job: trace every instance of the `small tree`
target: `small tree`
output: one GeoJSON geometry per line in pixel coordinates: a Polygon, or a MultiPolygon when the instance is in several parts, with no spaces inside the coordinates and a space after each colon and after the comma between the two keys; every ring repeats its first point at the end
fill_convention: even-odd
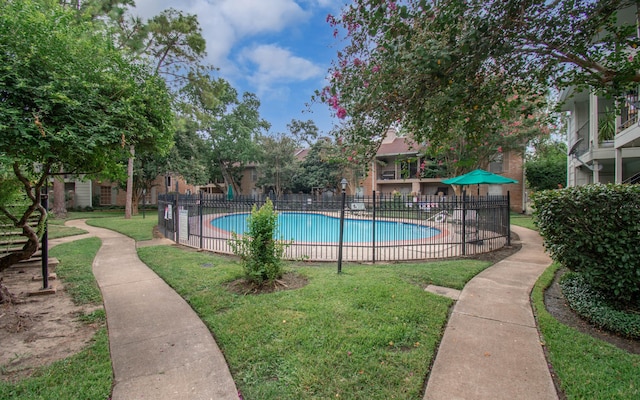
{"type": "Polygon", "coordinates": [[[282,258],[284,250],[284,243],[279,241],[275,237],[277,230],[277,214],[274,210],[272,202],[268,198],[264,205],[258,209],[254,204],[249,220],[249,230],[241,237],[234,233],[230,244],[235,254],[241,258],[246,278],[252,283],[258,286],[262,286],[282,277],[283,273],[283,267],[282,258]]]}
{"type": "Polygon", "coordinates": [[[556,141],[547,140],[544,140],[534,143],[535,153],[531,156],[529,156],[525,164],[526,177],[529,188],[535,191],[556,189],[561,185],[562,187],[566,186],[567,176],[567,148],[565,143],[556,141]]]}

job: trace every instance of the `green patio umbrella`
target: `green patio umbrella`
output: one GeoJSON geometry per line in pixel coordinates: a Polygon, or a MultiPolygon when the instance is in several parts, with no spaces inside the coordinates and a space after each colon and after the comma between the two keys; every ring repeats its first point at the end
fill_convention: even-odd
{"type": "Polygon", "coordinates": [[[505,184],[518,183],[518,181],[516,180],[499,175],[480,169],[475,170],[459,176],[448,179],[442,181],[442,183],[454,185],[478,185],[478,193],[480,184],[505,184]]]}
{"type": "Polygon", "coordinates": [[[518,183],[518,181],[480,169],[477,169],[466,174],[441,181],[446,184],[463,185],[486,184],[505,184],[518,183]]]}

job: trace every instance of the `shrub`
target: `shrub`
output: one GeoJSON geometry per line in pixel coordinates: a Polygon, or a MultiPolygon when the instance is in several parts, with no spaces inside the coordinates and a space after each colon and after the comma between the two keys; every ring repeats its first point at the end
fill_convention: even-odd
{"type": "Polygon", "coordinates": [[[590,287],[582,275],[575,273],[568,273],[562,277],[561,284],[562,291],[570,306],[576,313],[600,327],[624,336],[634,339],[640,339],[640,314],[629,311],[618,310],[611,306],[599,292],[590,287]]]}
{"type": "Polygon", "coordinates": [[[233,252],[241,258],[246,278],[251,282],[259,286],[273,281],[281,277],[283,273],[282,257],[284,250],[284,244],[274,239],[277,232],[277,215],[274,211],[272,201],[268,198],[264,205],[259,209],[254,205],[248,221],[249,225],[247,232],[241,237],[234,233],[233,238],[230,242],[233,252]]]}
{"type": "Polygon", "coordinates": [[[553,259],[575,272],[580,273],[589,285],[619,305],[637,305],[640,298],[640,255],[638,244],[640,237],[640,186],[632,185],[594,184],[560,190],[538,192],[532,196],[535,218],[546,247],[553,259]]]}

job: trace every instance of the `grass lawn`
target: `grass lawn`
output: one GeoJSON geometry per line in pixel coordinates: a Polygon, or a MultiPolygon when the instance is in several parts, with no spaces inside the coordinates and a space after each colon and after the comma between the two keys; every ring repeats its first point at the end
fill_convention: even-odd
{"type": "Polygon", "coordinates": [[[582,333],[559,322],[547,312],[543,302],[543,290],[553,282],[554,273],[560,267],[555,263],[545,271],[536,284],[532,293],[532,298],[542,338],[548,352],[548,356],[555,372],[560,382],[567,399],[640,399],[640,355],[631,354],[603,341],[582,333]]]}
{"type": "Polygon", "coordinates": [[[523,227],[537,231],[538,229],[534,222],[533,216],[525,214],[511,212],[510,217],[511,224],[523,227]]]}
{"type": "Polygon", "coordinates": [[[225,289],[225,284],[242,276],[241,267],[234,259],[169,247],[139,248],[141,258],[188,301],[214,334],[228,361],[235,380],[245,399],[321,399],[331,398],[366,399],[421,399],[427,374],[446,322],[451,300],[425,292],[417,283],[432,282],[460,287],[475,274],[487,267],[488,263],[471,260],[433,263],[368,266],[347,264],[342,275],[337,275],[335,265],[291,265],[288,269],[307,278],[309,283],[303,288],[260,295],[237,295],[225,289]]]}
{"type": "Polygon", "coordinates": [[[90,219],[86,221],[88,225],[110,229],[124,234],[132,238],[137,241],[149,240],[153,238],[153,227],[157,225],[157,214],[150,215],[152,216],[147,215],[144,219],[142,215],[136,215],[129,219],[125,219],[123,214],[117,217],[90,219]]]}
{"type": "Polygon", "coordinates": [[[66,221],[72,219],[88,219],[111,218],[117,218],[117,216],[124,217],[124,212],[121,210],[115,210],[113,211],[104,211],[82,212],[67,212],[67,219],[59,219],[52,215],[54,214],[49,214],[47,222],[48,224],[48,238],[52,239],[82,234],[87,232],[77,228],[64,226],[66,221]]]}
{"type": "Polygon", "coordinates": [[[64,226],[66,219],[57,219],[53,217],[49,217],[47,223],[48,223],[47,230],[47,235],[49,239],[53,239],[58,238],[82,234],[87,232],[77,228],[64,226]]]}
{"type": "MultiPolygon", "coordinates": [[[[112,381],[112,372],[107,334],[105,324],[106,320],[103,309],[79,318],[88,323],[96,323],[101,325],[92,342],[86,349],[70,357],[39,369],[30,377],[15,383],[0,382],[0,399],[32,400],[83,399],[107,399],[111,393],[112,381]]],[[[58,276],[65,281],[66,286],[74,302],[81,304],[102,304],[101,295],[92,273],[92,261],[102,242],[96,238],[90,238],[57,246],[51,249],[50,254],[61,261],[57,269],[58,276]]]]}

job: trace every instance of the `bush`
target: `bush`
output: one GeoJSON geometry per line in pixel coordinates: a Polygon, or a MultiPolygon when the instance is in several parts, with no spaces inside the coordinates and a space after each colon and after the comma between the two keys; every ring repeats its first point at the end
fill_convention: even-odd
{"type": "Polygon", "coordinates": [[[624,311],[618,310],[611,306],[599,292],[591,288],[582,276],[576,273],[568,273],[562,277],[561,284],[562,291],[570,306],[576,313],[600,327],[612,332],[634,339],[640,339],[640,314],[629,311],[624,311]]]}
{"type": "Polygon", "coordinates": [[[572,271],[580,273],[589,285],[620,306],[636,306],[640,298],[640,254],[638,243],[640,236],[640,186],[632,185],[608,185],[595,184],[559,190],[538,192],[532,196],[535,217],[546,248],[554,259],[572,271]]]}
{"type": "Polygon", "coordinates": [[[567,176],[566,156],[564,156],[563,160],[551,159],[547,159],[531,161],[527,161],[525,164],[527,184],[533,190],[537,191],[544,190],[557,189],[559,185],[566,186],[567,176]]]}
{"type": "Polygon", "coordinates": [[[274,238],[277,231],[277,215],[274,211],[272,201],[269,198],[259,210],[254,204],[249,220],[249,229],[241,238],[234,233],[230,244],[235,254],[241,258],[246,278],[251,282],[260,286],[282,277],[283,271],[282,257],[285,245],[274,238]]]}

